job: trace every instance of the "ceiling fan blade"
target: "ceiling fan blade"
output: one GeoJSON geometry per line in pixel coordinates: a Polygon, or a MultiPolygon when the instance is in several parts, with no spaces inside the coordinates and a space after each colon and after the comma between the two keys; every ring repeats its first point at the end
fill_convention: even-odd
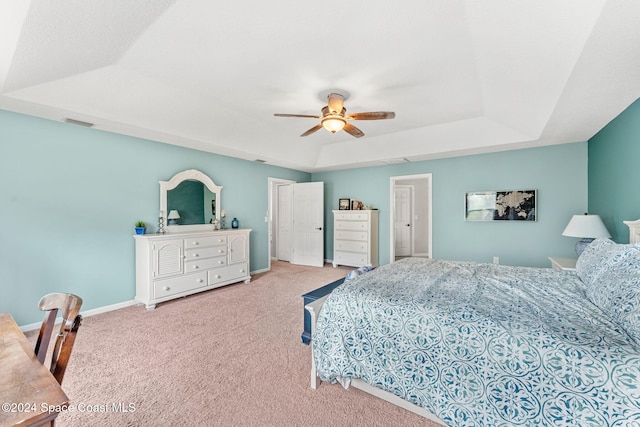
{"type": "Polygon", "coordinates": [[[344,107],[344,99],[342,95],[334,93],[328,94],[328,109],[331,114],[340,114],[344,107]]]}
{"type": "Polygon", "coordinates": [[[321,118],[321,116],[311,115],[290,114],[279,114],[277,113],[273,115],[277,117],[291,117],[310,118],[317,118],[315,119],[321,118]]]}
{"type": "Polygon", "coordinates": [[[317,131],[323,127],[322,124],[319,124],[308,130],[299,136],[303,137],[307,136],[317,131]]]}
{"type": "Polygon", "coordinates": [[[344,128],[342,129],[351,135],[357,138],[364,136],[364,134],[361,130],[354,126],[349,123],[346,123],[344,128]]]}
{"type": "Polygon", "coordinates": [[[364,112],[362,113],[357,113],[351,114],[346,117],[347,119],[356,120],[372,120],[391,119],[395,118],[395,112],[364,112]]]}

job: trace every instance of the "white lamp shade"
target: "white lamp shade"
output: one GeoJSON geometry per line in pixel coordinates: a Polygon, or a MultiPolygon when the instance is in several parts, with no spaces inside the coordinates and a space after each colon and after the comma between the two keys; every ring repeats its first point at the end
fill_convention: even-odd
{"type": "Polygon", "coordinates": [[[168,217],[168,219],[179,219],[180,217],[180,216],[177,210],[170,210],[168,217]]]}
{"type": "Polygon", "coordinates": [[[574,215],[562,233],[563,236],[585,238],[595,239],[596,238],[607,238],[611,237],[607,229],[601,219],[598,215],[574,215]]]}

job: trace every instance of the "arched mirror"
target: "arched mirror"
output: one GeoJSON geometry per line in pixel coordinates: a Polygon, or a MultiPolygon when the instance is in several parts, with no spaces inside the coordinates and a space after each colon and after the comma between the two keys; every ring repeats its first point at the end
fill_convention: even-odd
{"type": "Polygon", "coordinates": [[[210,177],[195,169],[179,172],[168,181],[160,181],[160,210],[166,231],[171,232],[198,231],[213,230],[213,223],[216,219],[220,219],[221,205],[221,199],[220,195],[222,187],[216,185],[210,177]]]}

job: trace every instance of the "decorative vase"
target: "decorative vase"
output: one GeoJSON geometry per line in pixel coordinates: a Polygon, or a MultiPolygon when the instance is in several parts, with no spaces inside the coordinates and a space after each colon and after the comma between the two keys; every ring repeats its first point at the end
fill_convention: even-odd
{"type": "Polygon", "coordinates": [[[144,227],[135,227],[135,232],[140,235],[145,234],[146,228],[144,227]]]}
{"type": "Polygon", "coordinates": [[[234,217],[231,223],[231,225],[233,229],[237,229],[239,227],[239,223],[237,219],[237,218],[234,217]]]}

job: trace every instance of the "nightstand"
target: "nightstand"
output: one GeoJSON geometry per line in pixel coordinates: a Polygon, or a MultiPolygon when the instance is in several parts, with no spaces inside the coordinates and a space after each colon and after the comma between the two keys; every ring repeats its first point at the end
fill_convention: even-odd
{"type": "Polygon", "coordinates": [[[551,261],[552,268],[557,269],[555,270],[575,271],[576,267],[576,259],[570,258],[552,257],[547,258],[551,261]]]}

